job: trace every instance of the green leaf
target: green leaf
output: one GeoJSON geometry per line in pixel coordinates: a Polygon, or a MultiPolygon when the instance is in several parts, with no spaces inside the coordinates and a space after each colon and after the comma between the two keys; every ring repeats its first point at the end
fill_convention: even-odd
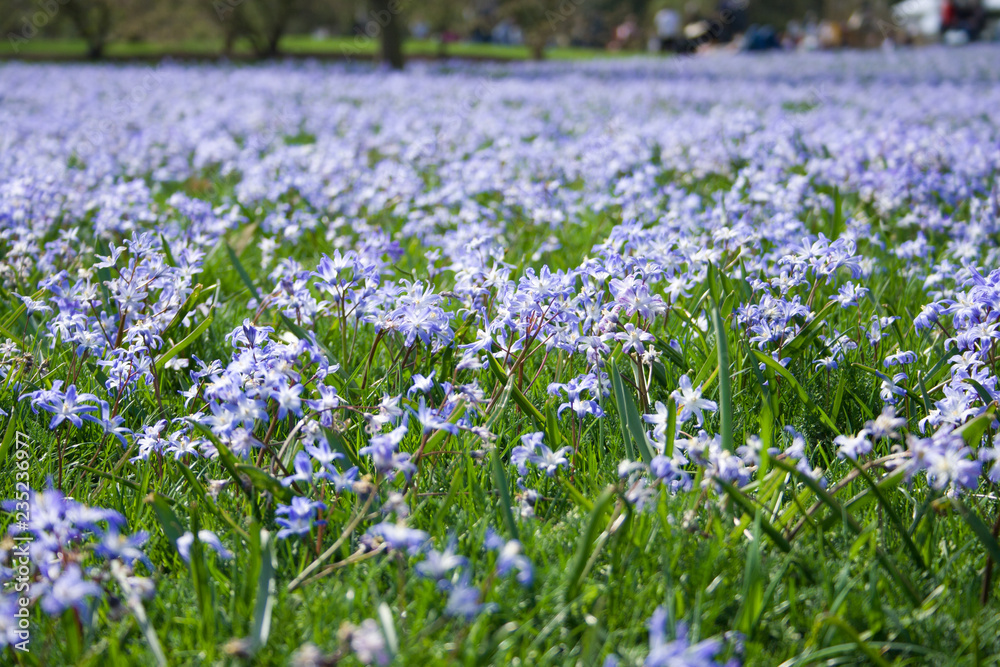
{"type": "Polygon", "coordinates": [[[261,564],[258,577],[257,594],[255,605],[253,632],[251,636],[252,647],[255,652],[266,645],[269,637],[273,609],[276,602],[277,590],[275,574],[277,567],[277,562],[275,546],[275,539],[268,530],[260,529],[260,540],[261,564]]]}
{"type": "Polygon", "coordinates": [[[272,494],[279,502],[286,504],[290,503],[294,494],[291,489],[282,485],[279,480],[255,466],[247,464],[239,464],[235,466],[238,473],[245,474],[257,488],[265,490],[272,494]]]}
{"type": "Polygon", "coordinates": [[[562,444],[562,433],[558,426],[558,420],[555,406],[552,404],[548,404],[545,412],[548,434],[554,439],[549,442],[549,446],[553,450],[557,449],[562,444]]]}
{"type": "Polygon", "coordinates": [[[951,503],[954,508],[970,527],[991,557],[994,563],[1000,563],[1000,545],[993,536],[988,526],[979,518],[978,514],[971,510],[959,498],[951,498],[951,503]]]}
{"type": "MultiPolygon", "coordinates": [[[[844,509],[851,514],[856,514],[876,501],[877,497],[871,487],[867,487],[852,498],[843,505],[844,509]]],[[[882,478],[877,484],[878,489],[883,493],[890,491],[904,481],[907,471],[905,467],[900,467],[882,478]]],[[[827,529],[836,523],[841,517],[831,515],[823,524],[823,528],[827,529]]]]}
{"type": "Polygon", "coordinates": [[[378,611],[379,621],[387,646],[390,656],[390,662],[399,651],[399,642],[394,625],[393,618],[389,606],[384,602],[379,604],[378,611]]]}
{"type": "Polygon", "coordinates": [[[982,401],[983,401],[984,405],[989,405],[993,402],[993,398],[987,389],[979,382],[971,378],[967,378],[963,381],[973,386],[982,401]]]}
{"type": "Polygon", "coordinates": [[[183,320],[192,309],[200,298],[204,290],[203,285],[199,284],[194,287],[192,291],[170,322],[160,335],[165,340],[171,335],[173,331],[183,320]]]}
{"type": "Polygon", "coordinates": [[[214,648],[215,620],[215,609],[213,592],[206,563],[204,557],[204,546],[199,537],[200,529],[200,516],[193,504],[190,508],[191,532],[193,537],[189,553],[189,565],[202,619],[201,630],[202,646],[214,648]]]}
{"type": "Polygon", "coordinates": [[[642,419],[629,391],[625,387],[616,363],[612,360],[609,364],[609,373],[611,377],[613,392],[622,427],[623,437],[627,446],[630,442],[634,444],[634,448],[629,448],[629,457],[634,460],[640,457],[648,465],[653,459],[652,450],[648,442],[642,419]]]}
{"type": "Polygon", "coordinates": [[[261,297],[250,276],[240,261],[232,247],[227,242],[226,247],[229,258],[232,265],[244,283],[248,288],[254,298],[259,302],[261,297]]]}
{"type": "Polygon", "coordinates": [[[184,534],[185,528],[172,509],[167,498],[157,493],[153,493],[146,498],[146,502],[152,506],[155,515],[163,530],[165,535],[170,543],[176,547],[177,540],[184,534]]]}
{"type": "Polygon", "coordinates": [[[586,511],[593,511],[594,503],[583,495],[566,477],[562,477],[561,480],[563,485],[576,504],[586,511]]]}
{"type": "Polygon", "coordinates": [[[456,473],[452,475],[452,481],[450,485],[448,493],[444,500],[439,506],[435,513],[432,525],[435,531],[440,530],[446,514],[448,510],[454,502],[459,492],[459,487],[461,486],[462,478],[460,474],[456,473]]]}
{"type": "Polygon", "coordinates": [[[754,516],[754,539],[748,546],[745,563],[743,579],[742,600],[737,619],[737,629],[746,635],[750,634],[756,621],[763,609],[764,600],[765,574],[761,563],[760,546],[760,539],[762,512],[758,509],[754,516]]]}
{"type": "Polygon", "coordinates": [[[735,450],[733,427],[733,412],[728,344],[728,336],[723,324],[718,304],[713,302],[710,310],[716,337],[716,344],[719,374],[719,399],[720,427],[723,449],[731,452],[735,450]]]}
{"type": "MultiPolygon", "coordinates": [[[[540,428],[545,427],[546,423],[544,415],[528,400],[517,386],[511,384],[511,394],[515,402],[519,408],[534,419],[536,423],[540,428]]],[[[496,359],[492,354],[487,354],[487,358],[490,366],[491,371],[501,384],[507,385],[508,381],[507,374],[496,359]]],[[[549,434],[549,442],[554,442],[556,439],[555,435],[549,434]]]]}
{"type": "Polygon", "coordinates": [[[609,365],[609,372],[612,385],[612,389],[613,395],[619,415],[620,426],[624,445],[625,445],[627,459],[634,460],[638,459],[630,434],[628,424],[627,417],[623,408],[625,401],[624,391],[622,385],[621,379],[614,361],[612,360],[609,365]]]}
{"type": "Polygon", "coordinates": [[[812,320],[805,324],[793,338],[784,345],[783,350],[796,354],[801,352],[819,333],[823,322],[829,315],[835,311],[836,301],[831,301],[818,312],[812,320]]]}
{"type": "Polygon", "coordinates": [[[171,267],[176,268],[178,265],[173,255],[168,242],[164,235],[161,232],[159,235],[166,262],[171,267]]]}
{"type": "Polygon", "coordinates": [[[567,586],[565,600],[570,601],[575,598],[577,589],[585,571],[585,567],[591,556],[591,546],[600,530],[601,522],[616,495],[613,487],[609,487],[602,493],[594,504],[594,508],[590,515],[586,529],[580,536],[567,581],[567,586]]]}
{"type": "Polygon", "coordinates": [[[962,436],[967,445],[974,448],[980,445],[983,435],[996,418],[997,404],[991,404],[984,413],[970,420],[954,432],[962,436]]]}
{"type": "Polygon", "coordinates": [[[208,316],[190,333],[183,339],[161,355],[155,362],[155,368],[159,372],[170,359],[177,355],[197,340],[211,324],[214,318],[214,314],[210,311],[208,316]]]}
{"type": "Polygon", "coordinates": [[[0,441],[0,466],[3,466],[8,453],[16,435],[16,410],[12,407],[10,410],[11,414],[9,415],[7,424],[2,441],[0,441]]]}
{"type": "Polygon", "coordinates": [[[856,460],[848,459],[849,463],[857,470],[859,475],[867,484],[879,502],[882,509],[888,518],[890,523],[894,526],[902,539],[912,558],[920,570],[925,570],[926,566],[918,548],[913,542],[894,507],[888,500],[881,488],[861,465],[856,460]]]}
{"type": "Polygon", "coordinates": [[[494,483],[500,496],[500,507],[502,516],[512,539],[519,539],[518,527],[512,509],[512,503],[509,491],[509,485],[503,464],[500,459],[499,450],[494,448],[492,454],[492,470],[494,483]]]}
{"type": "Polygon", "coordinates": [[[666,435],[666,441],[664,451],[665,457],[672,458],[677,427],[676,421],[677,419],[677,409],[676,402],[672,400],[668,400],[668,404],[667,408],[668,412],[666,435]]]}
{"type": "MultiPolygon", "coordinates": [[[[142,492],[140,485],[133,481],[117,475],[99,470],[86,465],[80,464],[79,468],[85,471],[121,485],[138,492],[142,492]]],[[[176,503],[172,499],[161,496],[161,499],[169,505],[173,505],[176,503]]]]}
{"type": "Polygon", "coordinates": [[[738,489],[728,481],[716,477],[716,483],[717,481],[726,493],[748,516],[757,517],[760,523],[760,529],[764,531],[780,550],[787,553],[791,550],[791,545],[779,531],[765,518],[759,514],[760,508],[756,507],[750,499],[738,489]]]}
{"type": "Polygon", "coordinates": [[[835,394],[832,412],[832,417],[835,421],[839,416],[843,400],[844,392],[846,387],[847,375],[846,370],[842,370],[839,375],[836,393],[835,394]]]}
{"type": "Polygon", "coordinates": [[[177,461],[176,466],[181,472],[195,493],[199,501],[213,513],[233,528],[244,539],[249,540],[250,536],[232,517],[217,505],[217,504],[204,488],[191,469],[182,461],[177,461]]]}
{"type": "Polygon", "coordinates": [[[253,490],[252,485],[245,485],[238,469],[239,461],[226,445],[222,443],[216,435],[206,426],[193,420],[192,426],[212,442],[218,453],[218,459],[233,481],[245,494],[251,506],[252,513],[256,519],[260,520],[260,513],[253,490]]]}
{"type": "Polygon", "coordinates": [[[17,334],[12,331],[8,327],[4,325],[0,325],[0,333],[6,338],[12,341],[17,344],[18,348],[25,348],[24,340],[17,334]]]}

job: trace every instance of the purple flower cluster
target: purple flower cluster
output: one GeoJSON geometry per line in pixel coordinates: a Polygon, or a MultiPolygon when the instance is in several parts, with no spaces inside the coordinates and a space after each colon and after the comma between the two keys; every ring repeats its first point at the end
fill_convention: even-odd
{"type": "MultiPolygon", "coordinates": [[[[120,592],[127,596],[148,597],[153,591],[152,580],[132,575],[132,568],[141,561],[152,572],[152,565],[141,549],[149,537],[145,532],[124,534],[125,520],[118,512],[85,506],[52,489],[41,491],[25,489],[21,497],[3,502],[3,510],[14,517],[7,533],[13,545],[0,551],[0,581],[5,590],[0,595],[0,607],[16,609],[20,598],[28,598],[50,616],[58,616],[68,609],[84,610],[102,597],[111,585],[112,577],[109,569],[115,561],[125,568],[125,575],[118,578],[119,586],[129,586],[120,592]]],[[[0,647],[17,642],[17,618],[13,613],[0,620],[0,647]]]]}
{"type": "MultiPolygon", "coordinates": [[[[523,521],[599,447],[619,461],[628,442],[639,446],[643,461],[620,461],[618,490],[637,510],[653,507],[658,493],[745,485],[776,456],[823,485],[827,482],[802,434],[784,422],[755,433],[756,415],[726,419],[776,392],[796,409],[764,416],[797,419],[799,403],[860,407],[870,414],[810,449],[835,447],[842,468],[905,442],[895,457],[938,492],[957,493],[1000,478],[1000,448],[964,439],[959,429],[1000,399],[995,363],[1000,329],[1000,218],[995,180],[1000,170],[1000,84],[994,48],[952,54],[929,48],[893,68],[865,54],[804,55],[791,73],[771,59],[695,59],[685,74],[664,87],[664,63],[606,61],[523,69],[498,64],[489,103],[479,100],[459,124],[452,121],[456,94],[482,81],[480,65],[422,66],[399,80],[339,66],[285,63],[244,68],[167,64],[157,68],[158,85],[109,124],[103,100],[123,95],[144,75],[140,67],[65,69],[47,65],[0,65],[4,134],[25,146],[0,163],[0,284],[5,295],[0,380],[61,443],[88,439],[123,447],[135,464],[186,466],[199,477],[219,461],[258,468],[282,549],[298,550],[351,501],[376,504],[357,524],[362,547],[392,552],[447,592],[446,613],[469,620],[487,609],[470,564],[453,543],[438,551],[413,509],[415,489],[436,478],[427,461],[458,460],[470,470],[494,459],[517,473],[516,513],[523,521]],[[613,376],[640,405],[638,425],[611,389],[613,376]],[[827,102],[813,106],[807,90],[823,83],[827,102]],[[831,401],[806,399],[826,382],[831,401]],[[617,120],[609,134],[594,131],[609,115],[617,120]],[[723,394],[723,377],[736,387],[737,402],[723,394]],[[734,367],[715,369],[725,348],[734,367]],[[513,428],[499,418],[517,405],[513,428]]],[[[32,595],[50,614],[84,605],[104,589],[81,551],[129,566],[142,561],[142,535],[124,536],[122,518],[46,492],[32,495],[32,595]]],[[[723,649],[716,640],[691,644],[681,630],[671,640],[660,612],[651,627],[650,664],[713,664],[723,649]]],[[[535,573],[520,542],[486,538],[497,574],[529,586],[535,573]]],[[[370,622],[355,629],[349,641],[363,663],[389,659],[370,622]]],[[[183,534],[175,545],[185,561],[198,542],[231,557],[217,535],[205,531],[183,534]]]]}

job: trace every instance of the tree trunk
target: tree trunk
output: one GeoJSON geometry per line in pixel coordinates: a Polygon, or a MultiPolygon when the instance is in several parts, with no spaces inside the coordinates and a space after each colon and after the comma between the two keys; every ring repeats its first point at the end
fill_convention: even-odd
{"type": "Polygon", "coordinates": [[[223,51],[223,55],[229,58],[232,54],[237,35],[232,23],[228,23],[226,26],[225,31],[223,51]]]}
{"type": "Polygon", "coordinates": [[[80,7],[76,2],[71,2],[66,5],[67,14],[80,36],[87,42],[87,58],[93,60],[101,59],[104,55],[104,51],[112,23],[111,8],[106,4],[100,4],[94,8],[98,16],[94,17],[87,6],[80,7]]]}
{"type": "Polygon", "coordinates": [[[87,57],[90,60],[99,60],[103,58],[105,45],[103,41],[98,39],[93,40],[88,40],[87,57]]]}
{"type": "Polygon", "coordinates": [[[544,60],[545,56],[545,47],[548,40],[546,36],[537,36],[528,40],[528,43],[532,59],[538,61],[544,60]]]}
{"type": "Polygon", "coordinates": [[[377,21],[381,29],[381,60],[397,71],[404,68],[404,57],[402,49],[403,32],[401,24],[400,9],[400,0],[372,0],[371,3],[373,16],[373,20],[377,21]]]}
{"type": "Polygon", "coordinates": [[[267,44],[266,57],[275,57],[279,55],[279,47],[280,35],[273,35],[267,40],[267,44]]]}

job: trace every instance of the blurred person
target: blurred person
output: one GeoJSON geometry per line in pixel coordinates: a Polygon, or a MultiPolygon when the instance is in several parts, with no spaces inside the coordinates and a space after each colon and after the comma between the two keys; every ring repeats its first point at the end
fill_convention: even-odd
{"type": "Polygon", "coordinates": [[[804,37],[802,25],[797,19],[792,19],[788,21],[784,35],[782,39],[782,47],[788,50],[796,50],[804,37]]]}
{"type": "Polygon", "coordinates": [[[842,47],[844,43],[843,28],[839,22],[827,19],[823,19],[819,24],[818,29],[818,38],[820,48],[827,49],[834,49],[842,47]]]}
{"type": "Polygon", "coordinates": [[[625,49],[633,45],[634,39],[638,37],[638,25],[634,15],[629,14],[623,22],[615,28],[613,40],[608,45],[608,50],[617,51],[625,49]]]}
{"type": "Polygon", "coordinates": [[[700,43],[700,40],[707,31],[707,24],[702,18],[698,4],[692,0],[689,0],[685,5],[682,23],[682,35],[677,48],[678,53],[688,54],[693,53],[697,48],[700,43]]]}
{"type": "Polygon", "coordinates": [[[802,31],[803,33],[802,38],[799,43],[799,48],[811,51],[820,48],[819,25],[817,18],[816,13],[810,10],[805,15],[802,31]]]}
{"type": "Polygon", "coordinates": [[[867,49],[876,48],[881,44],[882,38],[881,32],[878,27],[876,15],[870,3],[866,0],[852,13],[847,22],[845,35],[847,46],[854,48],[863,48],[867,49]]]}
{"type": "Polygon", "coordinates": [[[721,0],[717,6],[717,19],[719,28],[715,37],[720,43],[728,43],[733,41],[736,36],[746,31],[749,25],[748,12],[749,0],[721,0]]]}
{"type": "Polygon", "coordinates": [[[769,25],[757,25],[755,24],[750,26],[743,37],[742,50],[747,51],[763,51],[781,48],[780,41],[774,27],[769,25]]]}
{"type": "Polygon", "coordinates": [[[422,18],[417,18],[410,26],[410,33],[415,39],[422,40],[428,39],[431,33],[430,24],[422,18]]]}
{"type": "Polygon", "coordinates": [[[681,21],[680,14],[675,10],[671,8],[662,8],[654,15],[654,21],[659,52],[677,52],[681,33],[681,21]]]}
{"type": "Polygon", "coordinates": [[[941,23],[940,29],[942,37],[950,43],[956,43],[964,41],[977,41],[985,26],[986,16],[981,0],[945,0],[942,6],[941,23]],[[949,33],[958,33],[953,35],[949,37],[949,33]]]}

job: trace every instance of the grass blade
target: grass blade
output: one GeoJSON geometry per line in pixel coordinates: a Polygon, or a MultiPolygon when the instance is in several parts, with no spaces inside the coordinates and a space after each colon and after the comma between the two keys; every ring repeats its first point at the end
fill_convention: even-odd
{"type": "Polygon", "coordinates": [[[206,318],[192,331],[183,339],[168,350],[155,362],[156,371],[160,371],[169,360],[177,355],[197,340],[208,328],[214,319],[214,315],[211,311],[206,318]]]}
{"type": "Polygon", "coordinates": [[[973,511],[958,498],[951,498],[951,504],[956,511],[970,527],[975,534],[977,538],[992,558],[994,562],[1000,562],[1000,545],[992,534],[990,528],[979,518],[978,514],[973,511]]]}
{"type": "Polygon", "coordinates": [[[712,322],[715,330],[719,375],[719,399],[720,427],[723,448],[728,451],[734,451],[733,412],[728,344],[728,339],[717,303],[713,303],[711,309],[712,322]]]}
{"type": "Polygon", "coordinates": [[[574,557],[567,582],[565,601],[569,601],[575,598],[577,588],[584,573],[585,567],[591,555],[591,545],[598,534],[600,523],[616,495],[613,488],[609,487],[601,495],[595,503],[589,518],[586,530],[581,534],[574,557]]]}
{"type": "Polygon", "coordinates": [[[508,480],[502,463],[500,459],[499,450],[494,447],[492,455],[492,469],[494,483],[500,496],[500,507],[502,516],[512,539],[519,539],[518,527],[513,514],[508,480]]]}
{"type": "Polygon", "coordinates": [[[633,456],[640,459],[648,465],[653,460],[653,450],[649,444],[641,416],[632,397],[631,392],[626,389],[616,363],[612,361],[609,366],[619,417],[623,424],[623,436],[628,444],[629,440],[634,444],[633,456]]]}
{"type": "Polygon", "coordinates": [[[260,300],[260,294],[253,282],[250,276],[240,261],[233,248],[227,242],[226,247],[229,258],[232,265],[244,283],[249,289],[253,297],[259,302],[260,300]]]}
{"type": "Polygon", "coordinates": [[[748,515],[759,519],[761,529],[775,544],[780,550],[786,553],[790,552],[792,546],[788,541],[760,512],[760,508],[756,507],[748,497],[728,481],[716,477],[716,481],[731,499],[748,515]]]}
{"type": "Polygon", "coordinates": [[[269,637],[273,609],[276,601],[277,591],[275,574],[277,567],[277,562],[274,538],[269,531],[261,528],[260,535],[261,566],[258,578],[257,595],[255,606],[253,632],[251,636],[252,647],[255,652],[266,645],[269,637]]]}

